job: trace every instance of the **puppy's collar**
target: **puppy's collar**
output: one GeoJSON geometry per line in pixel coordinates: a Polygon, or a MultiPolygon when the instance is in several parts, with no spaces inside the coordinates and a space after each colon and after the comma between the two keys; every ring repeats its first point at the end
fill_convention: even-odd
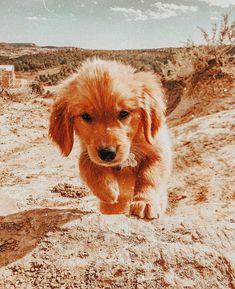
{"type": "Polygon", "coordinates": [[[136,167],[138,163],[137,162],[135,158],[135,154],[134,153],[130,153],[129,156],[122,164],[115,167],[113,168],[117,171],[119,171],[126,167],[136,167]]]}

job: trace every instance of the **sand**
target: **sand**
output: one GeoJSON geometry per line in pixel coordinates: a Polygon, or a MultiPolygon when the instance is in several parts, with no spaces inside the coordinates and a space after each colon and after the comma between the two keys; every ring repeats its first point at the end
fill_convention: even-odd
{"type": "Polygon", "coordinates": [[[32,97],[12,99],[1,97],[0,102],[0,166],[1,170],[0,181],[0,289],[15,288],[19,289],[42,288],[166,288],[235,288],[235,157],[235,103],[232,97],[214,100],[210,107],[201,105],[203,113],[197,113],[193,102],[182,101],[169,117],[174,150],[174,168],[169,187],[169,206],[163,224],[157,220],[147,221],[124,215],[104,216],[99,213],[96,200],[79,180],[77,165],[78,141],[76,141],[72,154],[67,158],[62,157],[57,149],[47,138],[49,110],[52,100],[32,97]]]}

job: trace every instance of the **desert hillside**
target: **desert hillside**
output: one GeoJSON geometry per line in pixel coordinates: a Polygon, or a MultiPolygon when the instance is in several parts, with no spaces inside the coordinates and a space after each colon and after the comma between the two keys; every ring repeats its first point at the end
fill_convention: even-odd
{"type": "Polygon", "coordinates": [[[2,91],[0,99],[0,166],[1,170],[0,181],[0,289],[59,288],[170,288],[199,288],[235,288],[235,141],[235,103],[233,83],[234,75],[231,63],[223,69],[217,66],[201,69],[187,78],[181,76],[175,79],[162,79],[168,99],[168,123],[170,127],[174,153],[174,167],[169,186],[169,204],[166,216],[162,223],[157,220],[147,221],[124,215],[105,216],[99,213],[96,199],[80,181],[77,168],[78,145],[75,144],[72,154],[67,158],[63,158],[47,136],[50,106],[53,102],[53,96],[46,94],[36,95],[29,92],[13,93],[2,91]]]}

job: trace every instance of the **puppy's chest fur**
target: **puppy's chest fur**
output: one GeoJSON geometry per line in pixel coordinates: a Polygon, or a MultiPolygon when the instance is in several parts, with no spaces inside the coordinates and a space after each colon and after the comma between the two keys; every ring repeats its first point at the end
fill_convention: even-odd
{"type": "Polygon", "coordinates": [[[114,175],[119,185],[120,195],[119,199],[123,199],[130,200],[133,198],[135,185],[136,180],[138,177],[139,165],[138,163],[135,167],[127,166],[122,168],[120,167],[116,167],[112,169],[114,175]]]}

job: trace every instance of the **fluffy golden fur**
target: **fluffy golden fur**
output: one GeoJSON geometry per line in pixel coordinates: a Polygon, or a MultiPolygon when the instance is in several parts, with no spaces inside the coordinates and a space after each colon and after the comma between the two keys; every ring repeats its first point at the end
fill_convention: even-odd
{"type": "Polygon", "coordinates": [[[59,97],[52,109],[50,120],[49,136],[60,148],[64,155],[68,156],[72,150],[74,139],[74,132],[79,137],[81,148],[79,158],[80,175],[91,190],[99,199],[101,212],[108,214],[128,212],[141,218],[151,219],[157,217],[161,217],[165,211],[167,204],[167,183],[171,169],[171,149],[167,127],[165,121],[165,106],[161,86],[153,72],[137,72],[131,67],[115,61],[106,61],[98,59],[93,59],[84,62],[78,72],[63,84],[58,93],[59,97]],[[131,154],[135,156],[136,166],[124,165],[131,154]]]}

